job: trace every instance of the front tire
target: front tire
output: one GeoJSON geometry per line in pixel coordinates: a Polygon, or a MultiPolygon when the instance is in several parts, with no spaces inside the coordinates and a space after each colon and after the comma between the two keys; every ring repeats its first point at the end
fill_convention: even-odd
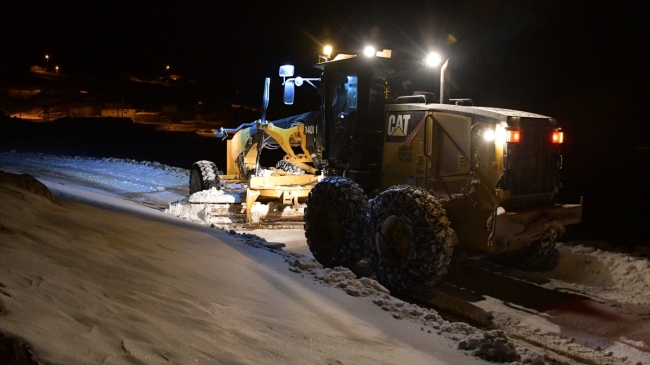
{"type": "Polygon", "coordinates": [[[310,249],[316,259],[325,267],[334,267],[339,266],[350,267],[358,262],[364,255],[364,246],[366,215],[368,208],[368,202],[362,189],[350,179],[338,176],[333,176],[325,179],[316,185],[309,194],[306,205],[305,216],[305,235],[310,249]]]}
{"type": "Polygon", "coordinates": [[[204,190],[208,190],[214,187],[218,188],[220,183],[220,179],[218,174],[218,170],[215,164],[210,161],[202,160],[194,163],[190,172],[190,176],[189,185],[190,195],[204,190]]]}
{"type": "Polygon", "coordinates": [[[368,219],[368,236],[366,242],[366,249],[369,262],[379,282],[391,291],[402,292],[418,288],[432,286],[446,273],[452,254],[454,242],[454,233],[440,203],[424,189],[407,186],[397,186],[384,191],[371,201],[368,219]]]}

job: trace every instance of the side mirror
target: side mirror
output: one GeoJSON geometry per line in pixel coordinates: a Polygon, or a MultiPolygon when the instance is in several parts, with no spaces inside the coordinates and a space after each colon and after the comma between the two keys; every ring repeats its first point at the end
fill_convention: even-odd
{"type": "Polygon", "coordinates": [[[295,97],[295,83],[293,79],[288,79],[284,84],[284,104],[289,105],[293,105],[295,97]]]}
{"type": "Polygon", "coordinates": [[[270,79],[271,78],[265,78],[264,92],[263,97],[263,107],[265,111],[268,107],[269,101],[270,79]]]}
{"type": "Polygon", "coordinates": [[[261,122],[264,126],[266,123],[266,112],[268,107],[269,101],[269,100],[270,78],[265,78],[264,92],[263,97],[263,106],[261,120],[261,122]]]}
{"type": "Polygon", "coordinates": [[[282,77],[292,77],[294,74],[294,66],[292,65],[282,65],[284,66],[280,66],[279,72],[279,76],[282,77]]]}

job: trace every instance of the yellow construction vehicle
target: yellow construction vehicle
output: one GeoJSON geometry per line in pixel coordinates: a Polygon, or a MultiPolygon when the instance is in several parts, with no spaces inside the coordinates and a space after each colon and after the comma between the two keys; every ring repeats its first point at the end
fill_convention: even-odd
{"type": "MultiPolygon", "coordinates": [[[[424,61],[404,59],[387,50],[363,56],[341,54],[332,59],[325,58],[314,66],[323,72],[318,80],[294,77],[293,66],[281,66],[286,104],[294,103],[296,87],[306,83],[317,84],[321,95],[321,111],[270,123],[263,119],[235,128],[233,138],[228,140],[227,173],[218,177],[215,165],[204,161],[195,163],[190,179],[191,193],[200,193],[213,187],[225,190],[240,183],[242,197],[233,211],[232,205],[201,214],[225,217],[246,213],[245,222],[258,224],[268,221],[304,220],[307,242],[315,258],[327,267],[353,265],[365,257],[380,282],[390,290],[403,291],[433,284],[445,273],[455,247],[487,253],[525,269],[543,269],[553,258],[555,244],[567,225],[581,222],[582,204],[557,204],[553,198],[558,192],[563,161],[561,150],[564,133],[555,119],[537,114],[506,109],[473,106],[470,99],[447,99],[444,85],[446,62],[440,70],[440,98],[428,90],[433,76],[424,61]],[[271,171],[259,168],[259,156],[264,147],[282,148],[285,158],[271,171]],[[262,204],[270,207],[255,211],[262,204]]],[[[219,130],[216,135],[224,137],[229,130],[219,130]]]]}

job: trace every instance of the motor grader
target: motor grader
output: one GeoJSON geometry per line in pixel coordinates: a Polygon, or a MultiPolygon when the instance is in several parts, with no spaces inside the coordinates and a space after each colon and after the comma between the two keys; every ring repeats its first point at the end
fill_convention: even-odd
{"type": "MultiPolygon", "coordinates": [[[[207,162],[196,162],[190,178],[190,192],[199,192],[213,186],[225,188],[229,184],[246,183],[244,211],[248,222],[303,218],[307,242],[315,258],[326,267],[350,266],[366,258],[380,283],[392,291],[404,291],[433,284],[445,274],[455,247],[486,253],[524,269],[541,269],[552,260],[555,244],[567,225],[581,222],[582,204],[556,204],[553,199],[559,189],[563,158],[561,150],[564,135],[556,119],[538,114],[505,109],[473,106],[470,99],[446,99],[444,83],[447,62],[440,70],[440,98],[426,91],[433,76],[422,62],[390,57],[391,53],[384,51],[368,57],[342,55],[315,64],[322,72],[319,79],[294,78],[292,65],[281,67],[286,104],[294,103],[296,87],[308,83],[318,88],[321,96],[321,111],[280,121],[284,128],[263,119],[229,131],[237,133],[228,142],[228,165],[226,174],[217,178],[215,165],[207,162]],[[263,147],[273,146],[286,152],[284,159],[271,172],[259,170],[259,157],[263,147]],[[255,213],[259,198],[275,201],[271,208],[255,213]],[[296,146],[301,153],[293,153],[296,146]]],[[[216,135],[223,137],[229,130],[219,130],[216,135]]]]}

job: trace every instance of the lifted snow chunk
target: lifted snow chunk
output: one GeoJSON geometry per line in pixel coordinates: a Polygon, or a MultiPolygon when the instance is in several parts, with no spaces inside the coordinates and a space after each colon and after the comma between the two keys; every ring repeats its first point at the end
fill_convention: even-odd
{"type": "Polygon", "coordinates": [[[229,192],[222,190],[218,190],[214,188],[213,189],[196,192],[189,197],[189,202],[194,204],[201,203],[242,203],[242,198],[241,193],[237,192],[229,192]]]}

